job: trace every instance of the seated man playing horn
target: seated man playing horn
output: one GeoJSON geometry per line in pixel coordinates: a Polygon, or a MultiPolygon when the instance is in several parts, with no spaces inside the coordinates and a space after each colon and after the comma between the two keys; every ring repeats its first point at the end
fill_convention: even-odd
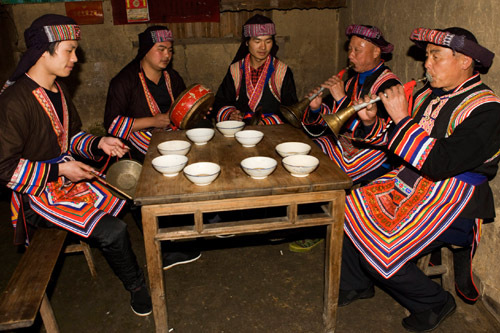
{"type": "MultiPolygon", "coordinates": [[[[332,134],[324,134],[328,129],[326,122],[322,119],[321,114],[331,114],[350,106],[367,95],[376,94],[394,85],[400,85],[400,81],[385,64],[381,56],[390,54],[393,50],[393,45],[385,40],[381,32],[377,27],[361,25],[349,25],[346,30],[346,35],[349,39],[348,54],[349,63],[354,73],[344,85],[341,75],[334,75],[321,85],[332,94],[323,99],[323,93],[312,100],[304,115],[304,127],[310,136],[317,137],[313,139],[329,157],[339,165],[356,184],[370,181],[385,173],[392,168],[392,164],[383,148],[371,146],[355,139],[365,131],[357,115],[353,115],[344,126],[341,131],[338,139],[332,134]],[[322,128],[320,134],[312,134],[312,128],[322,128]]],[[[290,243],[290,250],[294,252],[307,252],[320,243],[321,239],[306,239],[290,243]]],[[[388,116],[380,101],[378,111],[380,117],[388,121],[388,116]]],[[[310,95],[318,92],[320,88],[316,88],[310,95]]]]}
{"type": "Polygon", "coordinates": [[[213,108],[216,113],[217,122],[227,120],[244,120],[245,122],[269,125],[274,124],[282,124],[284,120],[279,113],[280,104],[291,105],[297,102],[296,90],[292,72],[288,66],[276,58],[278,47],[275,40],[275,26],[271,19],[258,14],[249,19],[243,26],[242,42],[238,51],[232,62],[224,79],[217,92],[213,108]]]}
{"type": "Polygon", "coordinates": [[[403,327],[412,332],[433,330],[456,309],[454,297],[420,271],[413,259],[443,244],[454,244],[475,249],[480,238],[478,234],[482,220],[495,217],[494,202],[489,182],[496,175],[500,156],[500,98],[483,83],[477,70],[486,70],[491,66],[494,54],[479,44],[472,33],[462,28],[450,28],[442,30],[417,28],[410,35],[411,40],[426,51],[425,69],[430,82],[414,95],[412,103],[408,104],[403,87],[394,86],[378,94],[395,126],[390,133],[382,132],[381,120],[377,115],[377,106],[373,104],[358,112],[364,126],[373,129],[364,139],[384,142],[390,153],[402,160],[402,165],[365,186],[352,191],[346,198],[342,266],[339,299],[339,306],[345,306],[358,299],[373,297],[375,282],[410,311],[410,315],[402,320],[403,327]],[[382,134],[381,141],[377,137],[382,134]]]}
{"type": "MultiPolygon", "coordinates": [[[[320,114],[334,113],[349,106],[354,102],[368,95],[376,94],[392,86],[400,84],[399,78],[386,66],[382,56],[390,54],[393,50],[393,45],[386,41],[381,32],[377,27],[361,25],[349,25],[346,30],[346,35],[349,39],[348,58],[350,66],[355,73],[349,78],[345,84],[341,77],[334,75],[321,85],[332,93],[323,101],[322,94],[311,101],[310,106],[306,111],[304,125],[326,125],[320,114]]],[[[314,140],[330,158],[336,162],[353,180],[354,184],[366,181],[370,181],[383,174],[391,167],[386,154],[383,150],[370,147],[360,142],[356,142],[355,133],[363,130],[358,116],[353,115],[344,126],[338,140],[331,135],[324,135],[314,140]]],[[[389,118],[380,102],[379,115],[385,119],[389,118]]]]}

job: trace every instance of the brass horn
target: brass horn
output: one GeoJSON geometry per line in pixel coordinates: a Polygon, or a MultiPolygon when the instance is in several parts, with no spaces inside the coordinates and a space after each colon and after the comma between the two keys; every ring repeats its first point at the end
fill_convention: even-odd
{"type": "MultiPolygon", "coordinates": [[[[297,128],[301,128],[303,115],[312,100],[325,90],[325,88],[321,87],[318,92],[310,96],[303,99],[295,104],[290,106],[280,105],[280,112],[287,121],[293,126],[297,128]]],[[[337,75],[341,79],[345,72],[350,69],[353,65],[349,65],[349,66],[341,70],[337,75]]],[[[328,92],[328,90],[325,91],[328,92]]]]}
{"type": "MultiPolygon", "coordinates": [[[[374,99],[372,99],[368,102],[364,102],[360,104],[356,105],[352,105],[346,108],[340,110],[332,114],[321,114],[323,119],[337,138],[343,125],[356,113],[360,110],[381,100],[378,96],[374,99]]],[[[430,82],[431,78],[426,75],[426,77],[417,80],[413,80],[408,83],[410,83],[413,81],[418,82],[416,83],[426,80],[430,82]]]]}

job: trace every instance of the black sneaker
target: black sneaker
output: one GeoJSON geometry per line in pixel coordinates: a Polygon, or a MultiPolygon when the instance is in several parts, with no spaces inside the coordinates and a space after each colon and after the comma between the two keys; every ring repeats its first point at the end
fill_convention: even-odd
{"type": "Polygon", "coordinates": [[[165,252],[163,255],[163,270],[166,270],[177,265],[189,263],[195,261],[201,257],[201,251],[190,251],[188,252],[165,252]]]}
{"type": "Polygon", "coordinates": [[[413,313],[407,317],[402,320],[402,324],[404,328],[411,332],[428,332],[433,330],[438,327],[443,320],[451,314],[453,313],[456,308],[456,304],[454,299],[452,295],[447,291],[447,299],[445,304],[433,308],[422,312],[417,313],[413,313]]]}
{"type": "Polygon", "coordinates": [[[152,311],[152,304],[150,295],[146,286],[144,285],[135,290],[136,291],[131,291],[131,307],[134,313],[139,316],[148,316],[152,311]]]}
{"type": "Polygon", "coordinates": [[[339,290],[339,294],[338,305],[340,307],[345,306],[351,303],[356,300],[361,299],[366,299],[374,297],[375,291],[373,286],[371,286],[366,289],[358,290],[339,290]]]}

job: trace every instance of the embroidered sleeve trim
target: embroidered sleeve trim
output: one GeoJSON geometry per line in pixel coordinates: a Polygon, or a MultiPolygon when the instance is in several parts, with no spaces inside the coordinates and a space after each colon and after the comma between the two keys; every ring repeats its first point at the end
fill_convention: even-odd
{"type": "Polygon", "coordinates": [[[217,122],[228,120],[230,115],[233,111],[237,110],[236,107],[232,106],[227,106],[222,108],[218,111],[216,116],[217,122]]]}
{"type": "Polygon", "coordinates": [[[426,131],[409,118],[406,123],[402,126],[389,145],[389,149],[415,167],[420,170],[422,166],[427,158],[435,143],[436,139],[429,137],[426,131]]]}
{"type": "Polygon", "coordinates": [[[51,164],[40,162],[34,162],[24,159],[20,159],[15,171],[7,185],[11,189],[17,192],[31,194],[37,196],[43,193],[46,186],[50,172],[51,164]]]}
{"type": "Polygon", "coordinates": [[[270,115],[263,118],[262,121],[267,125],[273,125],[282,124],[284,123],[280,118],[279,116],[272,114],[274,115],[270,115]]]}
{"type": "Polygon", "coordinates": [[[92,151],[92,146],[94,142],[98,137],[81,131],[72,137],[70,141],[70,152],[78,154],[88,159],[97,160],[92,151]]]}
{"type": "Polygon", "coordinates": [[[325,122],[321,116],[321,114],[330,114],[332,113],[330,109],[326,104],[322,103],[320,107],[320,111],[315,113],[310,112],[310,108],[308,107],[304,113],[303,120],[304,125],[318,125],[327,126],[326,122],[325,122]],[[316,117],[311,117],[311,115],[315,116],[316,117]]]}
{"type": "Polygon", "coordinates": [[[133,126],[135,122],[135,118],[121,116],[117,116],[113,121],[108,130],[109,134],[119,138],[127,140],[129,136],[132,131],[133,126]]]}
{"type": "Polygon", "coordinates": [[[149,146],[150,141],[152,136],[151,132],[143,130],[139,131],[137,131],[130,134],[129,139],[130,143],[140,151],[141,153],[146,154],[149,146]]]}

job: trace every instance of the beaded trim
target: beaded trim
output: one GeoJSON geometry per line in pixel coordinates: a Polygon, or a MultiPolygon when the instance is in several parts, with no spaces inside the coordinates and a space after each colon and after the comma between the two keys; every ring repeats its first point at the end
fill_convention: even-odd
{"type": "Polygon", "coordinates": [[[48,39],[49,43],[60,41],[71,40],[80,40],[80,25],[52,25],[50,26],[44,26],[43,28],[48,39]]]}

